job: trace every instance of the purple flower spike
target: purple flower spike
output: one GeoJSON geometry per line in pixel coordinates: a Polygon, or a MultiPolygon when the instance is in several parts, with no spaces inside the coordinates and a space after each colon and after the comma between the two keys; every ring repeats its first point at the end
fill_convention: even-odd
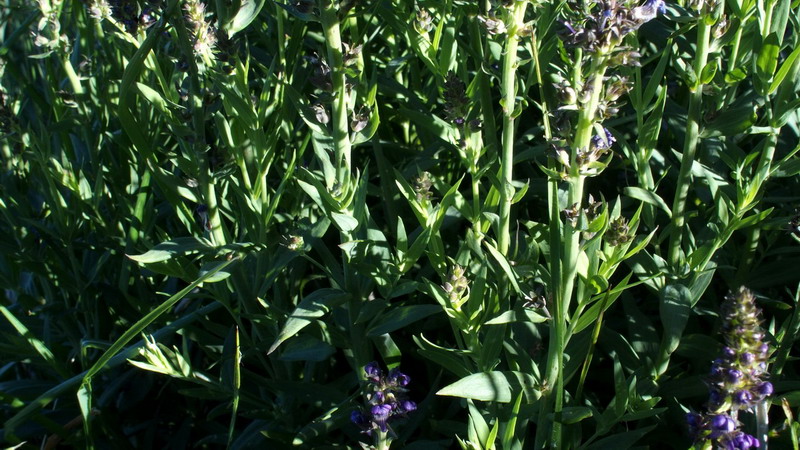
{"type": "Polygon", "coordinates": [[[751,291],[743,287],[728,296],[723,304],[720,316],[723,321],[721,327],[726,346],[722,348],[722,357],[713,361],[710,376],[707,382],[709,388],[708,413],[701,415],[691,415],[687,417],[687,424],[696,448],[709,448],[735,450],[748,450],[758,448],[761,444],[756,438],[744,432],[741,424],[729,414],[749,413],[775,391],[773,385],[763,379],[767,374],[767,360],[769,356],[769,345],[763,341],[765,334],[760,327],[761,319],[755,296],[751,291]]]}
{"type": "Polygon", "coordinates": [[[363,385],[366,409],[359,408],[351,413],[351,421],[360,427],[364,433],[371,434],[378,430],[386,433],[389,429],[389,422],[398,417],[403,417],[408,413],[417,409],[416,403],[409,400],[405,394],[409,391],[403,387],[409,384],[410,378],[395,368],[387,373],[383,372],[377,362],[371,362],[363,368],[368,382],[363,385]]]}

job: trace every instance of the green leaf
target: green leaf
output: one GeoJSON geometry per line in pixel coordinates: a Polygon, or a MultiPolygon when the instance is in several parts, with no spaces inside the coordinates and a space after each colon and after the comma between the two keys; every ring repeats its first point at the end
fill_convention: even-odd
{"type": "Polygon", "coordinates": [[[278,359],[285,361],[308,361],[321,362],[326,360],[335,353],[336,349],[329,344],[321,341],[307,334],[302,334],[291,340],[284,347],[278,359]]]}
{"type": "Polygon", "coordinates": [[[624,432],[610,436],[595,442],[590,447],[589,445],[588,450],[606,450],[610,449],[619,450],[625,450],[631,447],[640,439],[651,431],[656,428],[656,424],[633,431],[624,432]]]}
{"type": "Polygon", "coordinates": [[[702,69],[700,82],[701,81],[702,84],[706,84],[710,83],[713,79],[716,73],[717,69],[717,64],[716,59],[707,63],[705,67],[702,69]]]}
{"type": "Polygon", "coordinates": [[[742,81],[747,78],[747,73],[741,68],[736,68],[726,73],[724,79],[727,84],[734,84],[742,81]]]}
{"type": "Polygon", "coordinates": [[[203,238],[193,237],[180,237],[158,244],[144,254],[138,255],[126,255],[131,259],[141,264],[155,263],[166,261],[178,255],[183,255],[200,251],[205,250],[213,249],[214,247],[211,242],[203,238]]]}
{"type": "Polygon", "coordinates": [[[337,228],[341,231],[345,233],[349,233],[353,231],[357,228],[359,224],[357,220],[349,214],[345,214],[336,212],[332,212],[331,217],[332,221],[337,228]]]}
{"type": "Polygon", "coordinates": [[[690,290],[686,286],[674,284],[665,286],[662,290],[661,294],[660,309],[660,315],[664,330],[661,346],[661,362],[663,365],[659,369],[661,374],[666,369],[666,365],[668,358],[679,346],[681,337],[691,312],[691,303],[692,295],[690,290]]]}
{"type": "Polygon", "coordinates": [[[668,88],[663,86],[659,95],[655,106],[650,114],[643,124],[638,139],[638,144],[641,150],[648,152],[655,148],[661,129],[663,114],[666,102],[668,88]]]}
{"type": "Polygon", "coordinates": [[[637,187],[627,187],[623,190],[625,194],[630,197],[656,206],[666,212],[669,217],[671,217],[671,211],[666,202],[659,196],[653,192],[637,187]]]}
{"type": "MultiPolygon", "coordinates": [[[[468,402],[467,404],[469,412],[468,431],[468,436],[471,442],[488,442],[490,430],[480,411],[474,406],[473,402],[468,402]]],[[[483,448],[487,448],[485,445],[483,448]]]]}
{"type": "Polygon", "coordinates": [[[493,325],[519,322],[542,323],[548,320],[548,318],[538,314],[533,311],[528,310],[522,311],[510,310],[504,312],[484,323],[484,325],[493,325]]]}
{"type": "Polygon", "coordinates": [[[442,311],[442,307],[438,305],[411,305],[413,306],[395,307],[390,309],[389,312],[383,314],[374,321],[367,332],[367,336],[373,337],[392,332],[431,315],[442,311]]]}
{"type": "Polygon", "coordinates": [[[324,288],[316,291],[304,297],[290,316],[267,353],[270,354],[276,350],[284,341],[294,336],[301,330],[317,319],[324,316],[328,312],[335,307],[340,305],[347,301],[351,296],[347,293],[338,289],[324,288]]]}
{"type": "Polygon", "coordinates": [[[578,406],[576,407],[566,407],[562,409],[560,423],[565,424],[574,424],[593,416],[593,412],[591,408],[578,406]]]}
{"type": "Polygon", "coordinates": [[[765,84],[770,83],[777,67],[778,57],[780,50],[780,43],[776,33],[772,32],[763,41],[757,56],[756,67],[757,68],[756,73],[761,82],[765,84]]]}
{"type": "Polygon", "coordinates": [[[439,390],[436,395],[460,397],[468,399],[504,403],[510,403],[513,398],[512,394],[516,395],[520,390],[525,393],[528,401],[534,401],[541,395],[537,388],[539,382],[531,375],[526,373],[511,371],[493,371],[472,374],[457,381],[439,390]]]}
{"type": "Polygon", "coordinates": [[[6,318],[19,335],[25,339],[28,343],[50,367],[56,371],[61,377],[68,378],[69,372],[55,357],[46,344],[31,333],[27,327],[21,322],[4,306],[0,304],[0,311],[6,318]]]}
{"type": "MultiPolygon", "coordinates": [[[[5,422],[5,435],[7,439],[14,436],[14,432],[17,427],[29,421],[39,410],[66,394],[75,392],[75,388],[80,386],[88,370],[54,386],[38,396],[5,422]]],[[[220,302],[214,302],[193,313],[182,317],[153,333],[153,339],[163,339],[186,327],[193,322],[212,313],[223,306],[220,302]]],[[[142,340],[136,344],[122,350],[105,364],[105,368],[115,367],[125,363],[137,354],[138,349],[147,344],[142,340]]],[[[192,284],[182,291],[184,295],[195,288],[198,284],[192,284]]]]}
{"type": "Polygon", "coordinates": [[[230,272],[219,269],[219,266],[223,264],[226,261],[214,261],[203,264],[199,272],[199,276],[204,276],[208,273],[213,273],[205,279],[204,283],[212,283],[221,281],[228,278],[231,275],[230,272]]]}
{"type": "MultiPolygon", "coordinates": [[[[770,94],[774,93],[783,82],[787,75],[792,69],[800,54],[800,47],[797,47],[785,60],[776,74],[770,86],[768,93],[770,94]]],[[[796,83],[796,80],[790,79],[789,78],[788,83],[796,83]]]]}
{"type": "Polygon", "coordinates": [[[463,353],[459,350],[442,347],[435,344],[426,339],[422,334],[418,337],[414,335],[413,339],[420,349],[418,351],[423,357],[447,370],[458,377],[467,377],[470,373],[464,362],[463,353]]]}
{"type": "Polygon", "coordinates": [[[615,356],[613,359],[613,367],[615,386],[615,390],[614,405],[613,405],[615,417],[621,417],[624,413],[627,407],[629,399],[629,392],[622,366],[619,359],[615,356]]]}
{"type": "Polygon", "coordinates": [[[136,85],[141,95],[149,102],[160,112],[168,116],[171,116],[171,112],[168,107],[167,103],[159,93],[153,89],[146,85],[142,83],[136,82],[136,85]]]}
{"type": "Polygon", "coordinates": [[[158,306],[126,330],[92,366],[85,374],[82,381],[82,385],[90,385],[93,376],[103,369],[108,362],[132,339],[140,334],[148,326],[163,314],[171,309],[175,304],[208,279],[212,277],[218,272],[237,261],[237,259],[231,259],[223,262],[214,269],[201,276],[196,280],[158,306]]]}
{"type": "Polygon", "coordinates": [[[241,5],[236,14],[233,18],[224,28],[230,37],[247,27],[257,17],[265,2],[265,0],[241,0],[241,5]]]}
{"type": "Polygon", "coordinates": [[[522,294],[520,289],[517,281],[517,277],[510,265],[506,259],[495,247],[489,240],[484,240],[484,246],[488,249],[490,253],[503,271],[507,275],[508,279],[515,291],[519,294],[522,294]]]}

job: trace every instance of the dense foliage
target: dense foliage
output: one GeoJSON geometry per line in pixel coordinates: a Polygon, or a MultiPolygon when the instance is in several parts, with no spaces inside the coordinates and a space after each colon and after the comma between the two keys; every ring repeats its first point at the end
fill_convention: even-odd
{"type": "Polygon", "coordinates": [[[568,0],[287,0],[159,0],[4,0],[0,13],[0,300],[0,401],[1,439],[18,448],[361,448],[583,448],[798,448],[800,389],[796,359],[800,329],[800,0],[568,0]]]}

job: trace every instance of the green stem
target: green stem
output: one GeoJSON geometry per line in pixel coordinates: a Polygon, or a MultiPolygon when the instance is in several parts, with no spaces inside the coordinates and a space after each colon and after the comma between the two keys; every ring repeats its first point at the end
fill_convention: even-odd
{"type": "MultiPolygon", "coordinates": [[[[575,204],[580,209],[582,202],[585,176],[580,173],[580,168],[577,161],[578,151],[585,151],[589,148],[595,121],[595,115],[603,88],[603,81],[606,70],[603,55],[595,55],[590,73],[594,74],[591,97],[587,105],[580,112],[575,138],[572,145],[571,164],[570,169],[567,208],[571,208],[575,204]]],[[[568,220],[564,228],[567,243],[564,254],[562,272],[562,313],[568,311],[577,271],[577,260],[579,251],[580,233],[568,220]]],[[[560,318],[565,320],[566,316],[560,318]]]]}
{"type": "Polygon", "coordinates": [[[380,430],[376,432],[375,439],[376,443],[375,448],[377,450],[389,450],[391,445],[391,439],[388,435],[388,432],[380,431],[380,430]]]}
{"type": "Polygon", "coordinates": [[[79,95],[84,93],[83,87],[80,82],[80,78],[75,71],[73,65],[67,56],[62,58],[62,66],[68,78],[74,93],[79,95]]]}
{"type": "Polygon", "coordinates": [[[499,216],[500,220],[500,227],[498,239],[498,251],[507,256],[510,244],[510,227],[511,205],[514,193],[512,184],[513,178],[514,136],[514,117],[517,83],[516,77],[517,61],[517,54],[519,43],[519,31],[524,24],[523,22],[527,1],[519,1],[514,3],[511,14],[513,22],[508,28],[503,65],[502,81],[503,105],[503,126],[502,139],[501,180],[502,186],[500,191],[501,201],[499,216]]]}
{"type": "Polygon", "coordinates": [[[610,291],[607,291],[603,299],[595,326],[593,330],[591,342],[581,372],[575,397],[576,401],[580,402],[582,397],[583,390],[588,371],[591,364],[601,328],[606,307],[609,297],[610,291]]]}
{"type": "Polygon", "coordinates": [[[330,66],[333,94],[334,98],[332,108],[333,139],[337,170],[337,179],[344,184],[347,180],[350,173],[351,149],[349,130],[347,105],[346,78],[344,70],[340,26],[337,9],[331,1],[327,1],[320,14],[320,19],[324,32],[327,55],[327,61],[330,66]]]}
{"type": "Polygon", "coordinates": [[[702,111],[702,105],[703,85],[699,79],[703,69],[707,63],[711,29],[702,16],[698,23],[696,52],[694,64],[694,72],[698,79],[691,93],[689,104],[685,138],[680,170],[678,175],[677,188],[672,208],[672,227],[670,239],[668,261],[673,268],[677,266],[680,257],[681,249],[682,232],[685,225],[686,203],[690,186],[691,168],[695,160],[699,139],[699,127],[702,111]]]}
{"type": "MultiPolygon", "coordinates": [[[[559,421],[564,401],[563,361],[567,338],[566,331],[568,314],[575,282],[580,241],[580,232],[568,220],[559,228],[563,232],[558,241],[565,243],[561,253],[563,257],[553,259],[551,270],[557,270],[560,275],[552,281],[558,286],[554,294],[553,315],[551,325],[547,367],[547,385],[551,387],[554,395],[543,402],[540,417],[546,417],[550,412],[552,402],[553,421],[548,444],[551,448],[562,448],[562,426],[559,421]]],[[[592,60],[592,64],[589,73],[593,74],[590,99],[580,112],[575,137],[572,143],[571,163],[568,184],[568,196],[567,205],[558,205],[557,186],[551,187],[551,220],[553,224],[560,222],[559,214],[563,206],[570,207],[574,205],[581,206],[585,176],[581,174],[577,162],[578,151],[584,151],[589,148],[595,121],[596,112],[603,89],[603,81],[606,70],[604,54],[594,54],[592,60]]],[[[541,444],[540,437],[537,441],[537,447],[541,444]]]]}

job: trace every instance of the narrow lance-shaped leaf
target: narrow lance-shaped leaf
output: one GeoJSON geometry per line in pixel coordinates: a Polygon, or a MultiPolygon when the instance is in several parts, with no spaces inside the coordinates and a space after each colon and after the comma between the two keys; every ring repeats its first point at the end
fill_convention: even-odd
{"type": "Polygon", "coordinates": [[[291,314],[275,341],[268,350],[268,354],[273,352],[285,341],[296,334],[315,320],[323,316],[333,308],[342,304],[350,298],[350,294],[337,289],[326,289],[318,290],[306,296],[291,314]]]}

